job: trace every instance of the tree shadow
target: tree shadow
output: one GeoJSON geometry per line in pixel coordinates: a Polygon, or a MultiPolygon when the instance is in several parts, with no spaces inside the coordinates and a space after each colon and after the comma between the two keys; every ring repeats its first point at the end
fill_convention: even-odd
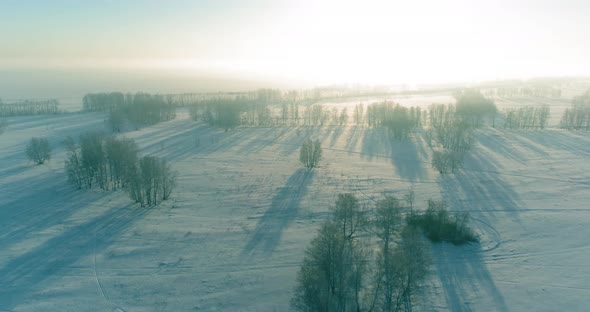
{"type": "Polygon", "coordinates": [[[389,158],[396,171],[397,175],[406,180],[413,181],[421,181],[427,178],[426,162],[427,154],[424,145],[425,143],[420,134],[416,134],[412,137],[406,140],[394,140],[388,133],[386,129],[380,128],[370,128],[365,130],[362,141],[362,156],[364,159],[371,160],[378,157],[385,157],[389,158]]]}
{"type": "Polygon", "coordinates": [[[329,146],[332,147],[337,143],[343,132],[344,128],[343,126],[334,126],[333,125],[332,130],[330,137],[330,141],[329,146]]]}
{"type": "Polygon", "coordinates": [[[242,138],[237,153],[247,155],[253,153],[258,152],[267,148],[275,144],[286,132],[282,132],[278,133],[279,129],[277,128],[244,128],[239,130],[242,138]]]}
{"type": "Polygon", "coordinates": [[[298,151],[303,143],[308,139],[318,139],[322,144],[325,150],[324,143],[330,134],[330,133],[325,126],[318,126],[314,127],[300,127],[293,130],[295,131],[290,131],[281,137],[281,140],[277,141],[280,149],[280,153],[283,155],[290,155],[298,151]]]}
{"type": "Polygon", "coordinates": [[[347,136],[345,149],[351,152],[357,151],[356,150],[356,148],[364,130],[365,129],[357,125],[354,126],[350,127],[349,128],[348,134],[347,136]]]}
{"type": "Polygon", "coordinates": [[[523,132],[519,133],[522,141],[527,140],[529,144],[558,151],[564,151],[576,156],[586,157],[590,157],[590,133],[582,131],[577,132],[573,131],[557,130],[544,130],[546,131],[530,132],[523,132]]]}
{"type": "Polygon", "coordinates": [[[87,191],[79,191],[67,184],[64,177],[51,172],[47,172],[32,179],[14,181],[2,186],[3,191],[7,191],[2,196],[2,206],[0,210],[0,249],[5,250],[27,239],[32,235],[43,232],[44,230],[63,223],[67,218],[101,199],[115,193],[87,191]]]}
{"type": "Polygon", "coordinates": [[[501,168],[500,164],[495,161],[480,149],[478,149],[465,156],[464,163],[464,168],[455,174],[452,174],[440,176],[439,181],[444,200],[448,203],[452,210],[462,211],[472,213],[478,213],[478,216],[493,217],[499,212],[503,212],[515,220],[519,221],[519,215],[520,197],[510,184],[504,179],[499,171],[501,168]]]}
{"type": "Polygon", "coordinates": [[[0,269],[0,285],[3,285],[0,295],[0,304],[3,309],[11,310],[42,286],[43,282],[50,279],[57,274],[67,271],[69,267],[84,258],[104,249],[112,244],[121,233],[140,220],[148,213],[149,208],[138,208],[130,204],[124,207],[113,207],[98,216],[72,228],[46,241],[41,245],[12,259],[0,269]]]}
{"type": "Polygon", "coordinates": [[[490,130],[484,131],[477,131],[476,134],[477,141],[481,146],[490,151],[500,155],[505,158],[515,161],[521,164],[525,163],[531,158],[524,154],[516,147],[516,143],[508,141],[506,133],[502,133],[498,130],[494,129],[490,130]]]}
{"type": "Polygon", "coordinates": [[[508,307],[502,294],[495,283],[481,256],[481,252],[474,251],[470,248],[451,245],[444,243],[433,244],[433,253],[436,271],[440,279],[444,292],[448,310],[453,311],[474,311],[470,304],[477,296],[478,301],[483,299],[486,309],[492,311],[508,311],[508,307]]]}
{"type": "Polygon", "coordinates": [[[308,187],[311,183],[315,174],[314,171],[310,171],[306,169],[299,169],[289,177],[285,184],[272,199],[270,206],[261,217],[256,226],[249,240],[243,250],[242,255],[251,254],[258,250],[262,251],[264,254],[269,255],[275,250],[281,239],[283,232],[298,215],[300,202],[307,192],[308,187]]]}

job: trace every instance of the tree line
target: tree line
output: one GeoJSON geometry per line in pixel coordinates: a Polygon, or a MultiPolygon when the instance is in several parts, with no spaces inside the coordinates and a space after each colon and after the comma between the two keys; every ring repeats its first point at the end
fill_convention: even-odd
{"type": "Polygon", "coordinates": [[[500,87],[491,89],[487,91],[490,95],[494,95],[500,97],[508,98],[513,97],[519,97],[528,96],[533,97],[556,98],[560,98],[562,93],[562,89],[549,86],[528,86],[526,87],[500,87]]]}
{"type": "Polygon", "coordinates": [[[546,128],[550,113],[549,105],[545,104],[535,106],[524,106],[526,107],[507,109],[505,112],[504,128],[513,129],[542,129],[546,128]]]}
{"type": "Polygon", "coordinates": [[[42,100],[26,100],[8,103],[4,102],[0,98],[0,117],[15,116],[37,115],[48,114],[55,114],[59,113],[59,101],[54,99],[42,100]]]}
{"type": "Polygon", "coordinates": [[[109,123],[113,131],[121,132],[127,122],[136,128],[143,126],[150,125],[169,120],[174,119],[176,115],[176,105],[172,96],[160,95],[154,95],[147,93],[126,94],[119,92],[114,92],[110,93],[100,93],[86,94],[83,98],[83,111],[90,112],[107,112],[109,123]]]}
{"type": "Polygon", "coordinates": [[[104,190],[126,189],[131,199],[143,206],[157,205],[159,201],[166,200],[170,196],[176,181],[176,174],[165,160],[152,156],[146,156],[139,158],[137,145],[132,139],[107,137],[98,132],[88,132],[80,135],[78,144],[71,138],[66,139],[67,157],[65,164],[65,169],[69,182],[79,189],[85,188],[89,189],[96,186],[104,190]]]}
{"type": "Polygon", "coordinates": [[[285,102],[278,104],[270,104],[257,100],[249,99],[245,97],[237,97],[235,98],[217,98],[199,102],[189,107],[189,112],[193,120],[202,120],[213,126],[224,128],[226,131],[238,127],[261,127],[284,126],[322,126],[326,125],[341,126],[348,124],[348,110],[345,108],[339,109],[335,107],[328,109],[319,104],[301,106],[298,102],[285,102]]]}

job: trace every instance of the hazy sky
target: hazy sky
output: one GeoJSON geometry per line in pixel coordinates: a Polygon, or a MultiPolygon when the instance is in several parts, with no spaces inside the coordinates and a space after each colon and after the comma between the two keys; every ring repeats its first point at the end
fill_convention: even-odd
{"type": "Polygon", "coordinates": [[[88,71],[164,72],[182,76],[230,76],[236,79],[271,79],[313,84],[351,82],[378,83],[466,81],[556,75],[590,75],[590,3],[585,0],[512,0],[487,1],[461,0],[364,1],[322,0],[188,0],[134,1],[0,0],[0,75],[16,71],[34,74],[47,71],[74,72],[88,71]]]}

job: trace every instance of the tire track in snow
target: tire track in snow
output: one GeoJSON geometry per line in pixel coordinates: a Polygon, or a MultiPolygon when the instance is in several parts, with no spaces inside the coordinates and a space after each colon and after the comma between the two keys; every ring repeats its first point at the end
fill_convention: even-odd
{"type": "Polygon", "coordinates": [[[101,282],[98,274],[96,258],[96,248],[97,236],[95,231],[94,236],[94,240],[93,261],[93,269],[95,278],[102,295],[103,299],[110,305],[116,308],[115,311],[120,311],[127,312],[124,308],[110,300],[110,298],[107,294],[101,282]]]}

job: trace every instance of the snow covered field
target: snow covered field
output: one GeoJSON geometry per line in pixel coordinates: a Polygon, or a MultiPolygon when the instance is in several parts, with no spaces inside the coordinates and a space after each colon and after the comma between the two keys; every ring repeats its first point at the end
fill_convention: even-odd
{"type": "MultiPolygon", "coordinates": [[[[402,195],[409,189],[415,189],[417,206],[424,207],[428,198],[447,200],[451,210],[470,211],[473,226],[481,236],[481,244],[459,247],[445,244],[433,245],[433,268],[416,311],[586,311],[590,292],[590,134],[552,129],[540,131],[479,130],[476,144],[458,175],[441,176],[430,168],[431,151],[419,134],[410,142],[389,142],[384,134],[374,129],[347,127],[300,128],[241,128],[227,133],[190,120],[187,115],[180,113],[177,119],[121,135],[137,140],[142,155],[165,156],[179,173],[178,185],[170,200],[155,208],[139,208],[123,192],[77,191],[67,183],[63,167],[65,152],[60,142],[68,136],[76,137],[87,130],[107,130],[103,114],[76,114],[8,118],[6,132],[0,136],[0,311],[287,311],[304,249],[340,192],[353,192],[363,203],[370,204],[384,193],[402,195]],[[307,137],[320,138],[325,153],[319,168],[307,173],[298,162],[298,148],[307,137]],[[38,166],[27,161],[23,148],[32,136],[48,137],[54,149],[51,162],[38,166]]],[[[552,110],[552,116],[558,120],[560,113],[552,110]]]]}

